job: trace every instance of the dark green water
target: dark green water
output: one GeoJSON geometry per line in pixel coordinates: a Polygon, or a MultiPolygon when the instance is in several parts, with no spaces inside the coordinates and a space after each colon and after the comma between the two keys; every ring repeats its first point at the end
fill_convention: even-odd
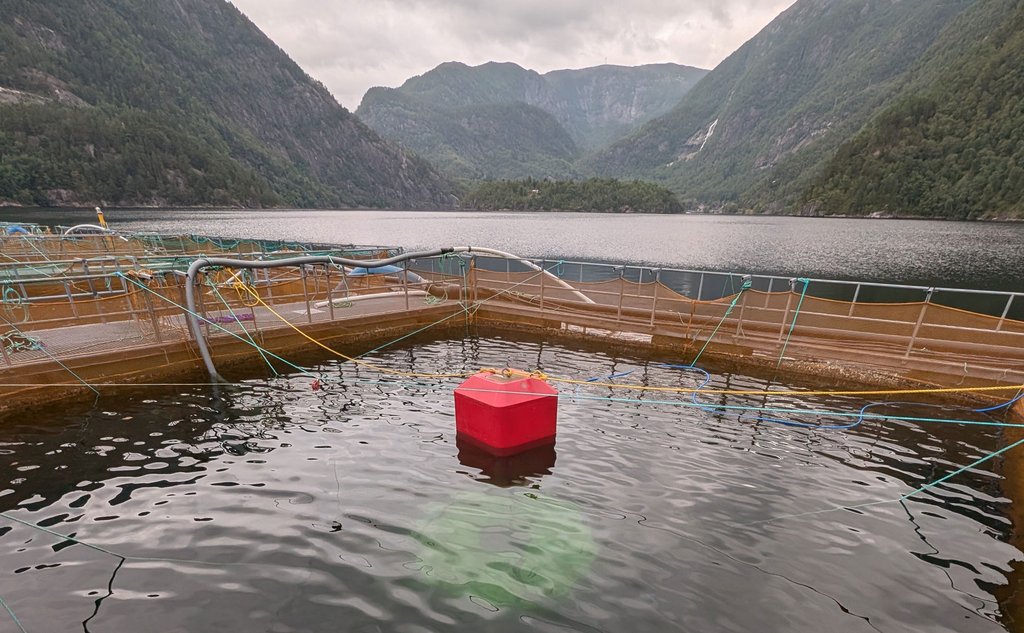
{"type": "MultiPolygon", "coordinates": [[[[5,421],[0,428],[0,510],[130,558],[123,560],[0,518],[0,593],[28,631],[633,631],[1001,631],[1015,622],[994,597],[1018,586],[1009,564],[1023,556],[1008,542],[1010,527],[997,464],[989,462],[901,503],[894,500],[1000,447],[999,429],[874,419],[847,431],[800,428],[689,406],[686,395],[563,386],[556,448],[499,464],[456,444],[451,381],[414,382],[327,362],[313,368],[327,386],[314,393],[309,375],[250,379],[216,394],[207,387],[164,387],[5,421]],[[856,510],[817,511],[878,502],[856,510]]],[[[391,350],[374,358],[392,368],[440,373],[508,364],[581,379],[634,370],[624,381],[695,387],[695,376],[649,362],[534,341],[468,337],[391,350]]],[[[856,412],[861,399],[787,396],[769,401],[776,405],[856,412]]],[[[763,379],[717,373],[712,387],[762,389],[763,379]]],[[[960,410],[904,406],[884,409],[890,414],[962,417],[960,410]]],[[[761,396],[717,396],[719,405],[758,406],[761,396]]],[[[848,423],[851,418],[815,415],[802,420],[818,424],[848,423]]],[[[12,620],[0,613],[0,632],[16,631],[12,620]]]]}

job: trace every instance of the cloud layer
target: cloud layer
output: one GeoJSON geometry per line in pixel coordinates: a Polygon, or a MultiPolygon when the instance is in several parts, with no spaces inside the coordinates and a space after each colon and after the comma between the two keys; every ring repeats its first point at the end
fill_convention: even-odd
{"type": "Polygon", "coordinates": [[[323,82],[348,109],[355,109],[369,86],[395,86],[448,60],[474,65],[490,61],[510,61],[541,72],[562,68],[580,68],[605,63],[630,65],[671,61],[711,69],[790,5],[794,0],[288,0],[230,0],[315,78],[323,82]]]}

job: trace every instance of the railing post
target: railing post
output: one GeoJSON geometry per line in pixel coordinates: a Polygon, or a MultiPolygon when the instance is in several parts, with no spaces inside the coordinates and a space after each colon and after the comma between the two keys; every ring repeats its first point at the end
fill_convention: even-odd
{"type": "MultiPolygon", "coordinates": [[[[205,331],[206,340],[210,340],[210,324],[209,322],[205,304],[206,300],[203,285],[200,281],[199,275],[197,274],[194,281],[195,284],[198,288],[197,296],[198,300],[198,312],[202,319],[202,325],[205,331]]],[[[207,274],[205,270],[202,272],[203,278],[207,278],[207,274]]]]}
{"type": "Polygon", "coordinates": [[[64,286],[66,294],[68,298],[72,313],[75,318],[79,318],[79,314],[72,294],[68,282],[64,282],[64,286]]]}
{"type": "Polygon", "coordinates": [[[904,359],[908,358],[913,348],[921,326],[923,322],[927,308],[935,290],[934,288],[929,288],[926,293],[926,295],[913,331],[911,335],[909,344],[904,355],[904,359]]]}
{"type": "Polygon", "coordinates": [[[702,295],[705,279],[705,273],[702,271],[699,278],[699,283],[696,297],[696,301],[701,301],[702,295]]]}
{"type": "Polygon", "coordinates": [[[625,266],[615,267],[619,274],[619,292],[617,314],[617,321],[621,322],[624,296],[624,291],[626,282],[624,278],[624,274],[625,266]]]}
{"type": "MultiPolygon", "coordinates": [[[[268,302],[272,303],[274,299],[273,285],[270,274],[271,268],[264,269],[265,280],[267,285],[268,295],[267,299],[269,300],[268,302]]],[[[260,259],[263,260],[262,256],[260,259]]]]}
{"type": "MultiPolygon", "coordinates": [[[[8,354],[6,347],[6,343],[0,341],[0,353],[2,353],[3,358],[6,365],[12,366],[13,364],[8,354]]],[[[16,330],[12,329],[8,331],[12,334],[16,330]]]]}
{"type": "Polygon", "coordinates": [[[403,273],[402,277],[404,294],[405,302],[405,310],[408,312],[410,309],[409,290],[408,285],[409,278],[408,260],[403,263],[403,273]]]}
{"type": "Polygon", "coordinates": [[[128,314],[128,320],[134,321],[137,325],[142,321],[138,316],[135,306],[131,299],[129,291],[128,283],[124,277],[119,277],[121,280],[123,293],[128,314]]]}
{"type": "Polygon", "coordinates": [[[472,288],[472,305],[477,305],[479,301],[479,278],[477,260],[477,255],[471,255],[470,260],[470,272],[471,276],[470,281],[472,288]]]}
{"type": "Polygon", "coordinates": [[[153,325],[154,335],[158,342],[163,343],[163,338],[160,329],[159,322],[152,300],[148,292],[143,292],[144,300],[146,304],[149,315],[153,325]]]}
{"type": "Polygon", "coordinates": [[[329,263],[325,265],[327,289],[326,293],[328,304],[329,314],[331,321],[335,320],[333,296],[333,290],[330,276],[332,265],[329,263]]]}
{"type": "MultiPolygon", "coordinates": [[[[737,318],[737,322],[735,331],[736,335],[744,335],[742,327],[746,302],[748,293],[742,290],[743,293],[740,299],[740,310],[737,318]]],[[[743,277],[744,283],[748,280],[752,280],[752,276],[748,275],[743,277]]]]}
{"type": "Polygon", "coordinates": [[[848,317],[852,317],[858,300],[862,285],[861,283],[857,283],[855,291],[848,314],[848,317]]]}
{"type": "Polygon", "coordinates": [[[995,331],[1001,331],[1009,313],[1013,302],[1017,295],[1010,295],[996,328],[995,331]]]}
{"type": "Polygon", "coordinates": [[[311,305],[307,287],[307,283],[306,264],[300,265],[302,287],[305,303],[308,323],[312,324],[311,305]]]}
{"type": "Polygon", "coordinates": [[[660,277],[661,269],[653,269],[654,278],[654,282],[652,302],[650,322],[650,326],[653,328],[655,320],[658,296],[658,291],[660,283],[660,277]]]}
{"type": "Polygon", "coordinates": [[[546,260],[541,260],[541,264],[540,266],[541,270],[540,277],[540,308],[543,313],[544,308],[545,280],[546,275],[543,273],[546,269],[546,260]]]}
{"type": "Polygon", "coordinates": [[[788,319],[788,313],[790,309],[795,291],[796,279],[792,278],[790,281],[790,288],[784,312],[782,316],[779,334],[778,337],[778,341],[781,342],[785,333],[786,327],[786,323],[788,319]]]}

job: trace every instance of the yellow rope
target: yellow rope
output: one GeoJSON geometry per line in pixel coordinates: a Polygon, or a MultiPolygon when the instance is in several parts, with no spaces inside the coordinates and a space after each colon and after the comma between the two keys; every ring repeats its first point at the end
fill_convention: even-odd
{"type": "MultiPolygon", "coordinates": [[[[538,378],[547,381],[575,385],[660,392],[730,395],[754,395],[779,396],[793,394],[804,396],[855,396],[974,393],[1009,391],[1018,391],[1024,389],[1024,384],[977,387],[931,388],[882,390],[759,390],[662,387],[623,383],[596,382],[551,376],[539,371],[530,372],[508,368],[503,369],[483,368],[479,372],[500,374],[507,377],[517,376],[538,378]]],[[[388,374],[408,377],[427,378],[457,378],[468,377],[471,373],[446,374],[407,372],[384,367],[346,355],[322,343],[304,332],[273,309],[248,285],[236,281],[237,286],[251,294],[254,300],[267,309],[275,316],[305,338],[325,350],[345,360],[388,374]]]]}
{"type": "MultiPolygon", "coordinates": [[[[1024,389],[1024,385],[1011,385],[976,387],[934,388],[879,390],[753,390],[659,387],[635,384],[597,382],[547,376],[547,380],[561,383],[612,388],[681,393],[721,394],[732,395],[776,395],[797,394],[802,396],[815,395],[813,396],[895,395],[957,393],[994,392],[1001,391],[1016,391],[1024,389]]],[[[514,375],[535,376],[537,374],[514,369],[508,370],[514,375]]]]}
{"type": "Polygon", "coordinates": [[[236,287],[240,291],[244,290],[251,294],[254,300],[267,309],[280,320],[302,336],[319,347],[347,361],[371,368],[382,373],[408,377],[425,378],[454,378],[469,377],[470,373],[448,374],[441,374],[410,372],[405,372],[384,367],[346,355],[322,343],[304,332],[285,318],[263,301],[261,297],[250,287],[242,282],[236,282],[236,287]]]}

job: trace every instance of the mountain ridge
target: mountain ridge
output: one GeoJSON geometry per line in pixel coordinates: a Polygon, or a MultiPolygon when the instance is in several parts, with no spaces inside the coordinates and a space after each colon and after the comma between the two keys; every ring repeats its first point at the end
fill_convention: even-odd
{"type": "MultiPolygon", "coordinates": [[[[474,67],[458,62],[446,62],[423,74],[408,79],[398,88],[375,87],[368,90],[355,114],[386,138],[396,140],[464,179],[479,179],[482,173],[500,173],[502,177],[572,177],[580,174],[570,165],[588,149],[617,137],[669,107],[707,72],[678,64],[655,64],[633,67],[605,65],[582,69],[557,70],[542,74],[508,62],[490,62],[474,67]],[[546,130],[512,125],[502,134],[507,138],[536,138],[537,144],[518,148],[520,156],[530,155],[539,165],[531,169],[527,161],[513,161],[496,169],[493,164],[486,168],[472,150],[450,142],[460,136],[473,137],[477,129],[456,133],[436,118],[440,115],[470,108],[484,108],[516,103],[540,110],[554,118],[578,149],[570,156],[566,156],[564,139],[545,122],[546,130]],[[553,132],[556,147],[544,142],[553,132]]],[[[494,144],[500,153],[508,153],[512,148],[494,144]]],[[[543,117],[537,113],[532,123],[539,123],[543,117]]]]}

